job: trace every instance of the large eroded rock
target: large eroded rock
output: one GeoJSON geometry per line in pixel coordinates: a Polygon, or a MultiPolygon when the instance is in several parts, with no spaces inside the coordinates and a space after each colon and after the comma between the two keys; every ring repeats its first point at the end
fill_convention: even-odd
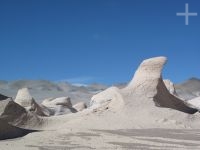
{"type": "Polygon", "coordinates": [[[157,58],[152,58],[145,60],[141,63],[134,76],[132,80],[126,88],[126,90],[134,92],[140,95],[146,95],[146,97],[153,98],[153,100],[156,106],[161,107],[171,108],[177,110],[187,113],[192,114],[196,112],[197,112],[197,110],[190,107],[182,100],[175,96],[171,94],[170,93],[166,87],[163,81],[162,76],[162,71],[163,67],[167,60],[166,57],[155,57],[157,58]]]}
{"type": "Polygon", "coordinates": [[[133,78],[129,84],[124,88],[123,89],[119,89],[115,87],[112,87],[92,97],[91,104],[91,108],[96,108],[94,107],[98,106],[98,108],[110,108],[115,109],[123,106],[124,104],[124,107],[132,107],[143,106],[150,105],[153,103],[158,107],[162,107],[174,109],[180,111],[191,114],[192,114],[198,111],[197,110],[193,108],[189,107],[189,105],[182,100],[177,97],[169,92],[169,91],[165,85],[162,78],[162,71],[163,67],[167,60],[166,57],[154,57],[156,58],[152,58],[144,60],[140,65],[135,73],[133,78]]]}

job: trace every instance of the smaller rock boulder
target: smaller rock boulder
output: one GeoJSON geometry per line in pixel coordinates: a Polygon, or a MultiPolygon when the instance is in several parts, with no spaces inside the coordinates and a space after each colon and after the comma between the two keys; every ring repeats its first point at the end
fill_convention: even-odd
{"type": "Polygon", "coordinates": [[[111,87],[107,89],[106,90],[99,93],[95,95],[91,98],[90,105],[90,109],[95,110],[93,111],[98,111],[108,109],[116,111],[117,110],[124,106],[124,101],[119,89],[116,87],[111,87]]]}
{"type": "Polygon", "coordinates": [[[83,110],[87,108],[87,107],[86,103],[82,102],[80,102],[78,103],[74,105],[73,104],[73,108],[77,110],[78,112],[83,110]]]}
{"type": "Polygon", "coordinates": [[[0,118],[4,120],[4,121],[11,122],[16,122],[14,121],[19,119],[17,118],[21,118],[19,117],[26,115],[27,112],[26,112],[25,108],[24,108],[18,104],[14,102],[11,98],[9,98],[5,100],[1,100],[0,103],[0,118]]]}
{"type": "Polygon", "coordinates": [[[4,100],[8,98],[10,98],[1,94],[0,95],[0,100],[4,100]]]}
{"type": "Polygon", "coordinates": [[[76,109],[72,107],[72,105],[71,101],[69,97],[60,97],[58,98],[51,98],[47,99],[42,102],[42,106],[46,107],[49,111],[51,115],[61,115],[70,113],[74,113],[78,111],[76,109]]]}
{"type": "Polygon", "coordinates": [[[42,102],[42,106],[43,105],[47,107],[55,107],[53,106],[59,105],[68,107],[72,107],[71,99],[68,97],[61,97],[57,98],[54,99],[52,98],[47,99],[42,102]]]}
{"type": "Polygon", "coordinates": [[[200,97],[196,97],[196,98],[186,101],[186,102],[190,107],[198,110],[199,112],[200,110],[200,97]]]}

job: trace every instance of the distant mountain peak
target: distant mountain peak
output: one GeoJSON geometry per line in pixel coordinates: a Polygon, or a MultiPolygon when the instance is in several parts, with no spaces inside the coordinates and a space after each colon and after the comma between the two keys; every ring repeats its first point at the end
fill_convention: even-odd
{"type": "Polygon", "coordinates": [[[188,80],[190,81],[200,81],[200,79],[196,78],[197,77],[193,77],[188,80]]]}

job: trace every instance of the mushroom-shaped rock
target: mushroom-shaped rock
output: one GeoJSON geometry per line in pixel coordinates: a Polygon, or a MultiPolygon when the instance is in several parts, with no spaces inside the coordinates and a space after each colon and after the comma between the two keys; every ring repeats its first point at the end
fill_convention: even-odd
{"type": "Polygon", "coordinates": [[[77,110],[78,112],[83,110],[87,108],[87,107],[86,103],[82,102],[80,102],[78,103],[74,105],[73,104],[73,108],[77,110]]]}
{"type": "Polygon", "coordinates": [[[74,113],[78,111],[72,107],[72,105],[71,101],[69,97],[60,97],[58,98],[54,98],[56,99],[51,98],[47,99],[42,102],[42,105],[46,107],[51,113],[51,115],[60,115],[70,113],[74,113]]]}
{"type": "Polygon", "coordinates": [[[49,114],[47,113],[46,112],[41,106],[40,108],[40,105],[36,103],[36,102],[32,96],[31,95],[28,89],[29,88],[22,88],[24,89],[20,89],[17,94],[15,101],[17,103],[23,107],[27,109],[26,110],[33,112],[38,115],[42,116],[46,116],[49,114]]]}

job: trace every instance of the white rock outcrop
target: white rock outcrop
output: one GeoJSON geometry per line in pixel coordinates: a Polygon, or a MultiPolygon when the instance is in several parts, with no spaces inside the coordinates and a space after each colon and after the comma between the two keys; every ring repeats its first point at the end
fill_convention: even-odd
{"type": "Polygon", "coordinates": [[[142,98],[144,94],[148,98],[152,98],[156,106],[161,107],[169,108],[173,109],[187,113],[192,114],[196,112],[196,109],[193,109],[188,106],[185,102],[169,92],[163,81],[162,76],[162,70],[167,60],[166,57],[154,57],[156,58],[151,58],[143,61],[140,65],[135,74],[132,80],[129,85],[125,88],[125,91],[131,91],[135,93],[138,96],[142,98]]]}
{"type": "Polygon", "coordinates": [[[82,102],[80,102],[78,103],[74,105],[73,104],[73,108],[79,112],[80,111],[82,111],[87,108],[87,107],[86,103],[82,102]]]}
{"type": "Polygon", "coordinates": [[[36,114],[28,111],[23,107],[13,101],[12,98],[8,98],[8,99],[0,101],[0,119],[4,121],[9,123],[10,125],[19,126],[26,126],[27,124],[27,128],[35,127],[39,124],[40,120],[36,114]]]}
{"type": "Polygon", "coordinates": [[[78,111],[72,107],[72,105],[71,101],[69,97],[60,97],[58,98],[52,99],[54,98],[45,99],[42,103],[42,105],[46,107],[51,113],[51,115],[61,115],[63,114],[74,113],[78,111]]]}
{"type": "Polygon", "coordinates": [[[57,98],[54,99],[52,98],[47,99],[42,102],[42,106],[43,105],[47,107],[53,107],[59,105],[68,107],[72,107],[72,105],[71,101],[69,97],[61,97],[57,98]]]}
{"type": "Polygon", "coordinates": [[[191,107],[198,110],[199,112],[200,110],[200,97],[197,97],[193,99],[187,101],[187,104],[191,107]]]}
{"type": "MultiPolygon", "coordinates": [[[[123,105],[125,109],[132,108],[144,107],[152,105],[159,107],[169,108],[191,114],[195,113],[197,110],[189,107],[189,105],[182,100],[177,97],[169,92],[163,81],[162,76],[162,71],[163,67],[167,60],[166,57],[154,57],[156,58],[152,58],[144,60],[140,65],[135,73],[133,78],[129,84],[124,88],[123,89],[119,89],[115,87],[112,87],[92,97],[91,102],[91,108],[97,108],[118,109],[123,107],[123,105]]],[[[169,88],[173,88],[169,84],[169,88]]]]}
{"type": "Polygon", "coordinates": [[[17,95],[15,99],[15,102],[24,107],[28,107],[31,106],[34,100],[30,93],[29,92],[28,88],[21,88],[23,89],[19,89],[17,95]]]}
{"type": "Polygon", "coordinates": [[[111,87],[105,90],[106,91],[100,92],[101,93],[95,95],[91,98],[90,105],[91,106],[90,109],[93,109],[95,111],[107,109],[114,110],[116,111],[122,107],[123,107],[124,103],[124,101],[119,89],[116,87],[111,87]]]}
{"type": "Polygon", "coordinates": [[[25,108],[24,108],[18,104],[14,102],[11,98],[9,98],[5,100],[1,100],[0,103],[0,113],[1,119],[2,117],[5,121],[10,122],[15,122],[16,117],[17,118],[20,118],[20,116],[24,116],[27,112],[26,112],[25,108]]]}
{"type": "Polygon", "coordinates": [[[26,108],[26,110],[30,111],[38,115],[43,116],[48,116],[49,113],[43,108],[39,106],[41,105],[37,104],[33,97],[31,95],[28,89],[29,88],[23,88],[19,90],[15,99],[15,102],[25,108],[26,108]]]}
{"type": "Polygon", "coordinates": [[[174,85],[174,83],[168,79],[164,79],[166,80],[163,80],[166,87],[171,94],[176,95],[177,95],[174,85]]]}

